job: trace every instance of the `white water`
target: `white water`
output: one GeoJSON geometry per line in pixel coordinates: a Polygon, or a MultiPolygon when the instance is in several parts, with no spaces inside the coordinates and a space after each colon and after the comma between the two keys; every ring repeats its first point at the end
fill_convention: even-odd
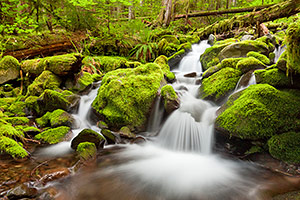
{"type": "Polygon", "coordinates": [[[99,133],[100,129],[96,126],[91,124],[89,119],[88,118],[88,114],[91,108],[91,105],[93,101],[97,95],[97,92],[99,87],[96,88],[91,90],[89,94],[81,96],[80,104],[79,105],[78,111],[77,113],[72,115],[74,118],[76,122],[76,129],[72,129],[72,138],[71,140],[67,141],[61,142],[57,144],[49,146],[50,147],[43,148],[36,154],[40,156],[53,157],[60,156],[68,153],[72,151],[71,146],[70,148],[72,139],[77,136],[83,129],[88,128],[89,128],[99,133]]]}
{"type": "MultiPolygon", "coordinates": [[[[208,199],[212,200],[227,199],[259,199],[256,195],[256,190],[257,184],[247,174],[251,167],[245,165],[241,163],[227,160],[218,156],[212,152],[215,114],[217,108],[208,102],[196,98],[199,86],[195,85],[195,80],[200,77],[190,78],[185,78],[182,72],[197,72],[198,76],[202,71],[199,59],[200,56],[208,46],[206,41],[202,41],[199,45],[193,45],[193,51],[186,56],[181,63],[176,74],[177,82],[172,85],[179,95],[181,103],[180,108],[172,113],[164,123],[157,136],[152,142],[148,141],[143,145],[127,145],[125,150],[118,154],[118,158],[128,161],[116,167],[109,167],[106,171],[109,177],[115,175],[125,181],[137,195],[143,194],[151,199],[208,199]]],[[[112,193],[117,192],[113,190],[112,193]]]]}
{"type": "Polygon", "coordinates": [[[281,46],[277,46],[279,47],[275,48],[274,53],[275,54],[274,63],[278,63],[277,62],[282,53],[285,51],[286,47],[285,45],[281,46]]]}
{"type": "Polygon", "coordinates": [[[156,100],[154,107],[150,116],[149,122],[147,128],[147,132],[151,132],[150,133],[154,132],[154,133],[158,131],[161,125],[163,117],[164,110],[163,109],[163,103],[161,99],[161,96],[159,96],[156,100]]]}
{"type": "Polygon", "coordinates": [[[251,85],[257,84],[256,83],[256,78],[254,73],[252,73],[247,85],[245,86],[241,86],[240,83],[243,78],[245,74],[241,76],[241,78],[239,80],[233,93],[235,93],[240,91],[250,86],[251,85]]]}

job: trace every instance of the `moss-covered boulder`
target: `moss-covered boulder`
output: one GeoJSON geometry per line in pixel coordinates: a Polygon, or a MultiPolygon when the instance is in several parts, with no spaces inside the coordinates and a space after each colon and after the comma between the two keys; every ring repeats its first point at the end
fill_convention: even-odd
{"type": "Polygon", "coordinates": [[[257,70],[253,73],[255,74],[256,82],[259,84],[268,84],[273,86],[277,88],[294,88],[299,87],[300,89],[300,83],[296,82],[292,82],[291,78],[289,77],[283,72],[277,68],[261,70],[257,70]]]}
{"type": "Polygon", "coordinates": [[[7,111],[14,114],[16,116],[25,116],[25,110],[26,106],[25,102],[21,101],[16,101],[7,108],[7,111]]]}
{"type": "Polygon", "coordinates": [[[28,156],[29,155],[27,151],[21,146],[21,144],[10,138],[5,136],[0,136],[0,151],[1,153],[4,152],[10,155],[14,158],[23,158],[28,156]]]}
{"type": "Polygon", "coordinates": [[[34,137],[35,139],[40,140],[43,142],[50,144],[55,144],[64,141],[66,138],[71,129],[68,127],[64,126],[60,126],[60,127],[49,129],[38,134],[34,137]]]}
{"type": "Polygon", "coordinates": [[[268,54],[272,51],[271,50],[267,44],[263,42],[250,40],[244,40],[246,41],[237,42],[227,46],[219,53],[219,59],[222,60],[228,58],[246,57],[248,52],[254,51],[255,52],[259,52],[263,54],[264,55],[270,55],[268,54]]]}
{"type": "Polygon", "coordinates": [[[281,71],[286,72],[288,73],[289,71],[287,65],[287,51],[284,51],[280,56],[276,64],[276,67],[281,70],[281,71]]]}
{"type": "Polygon", "coordinates": [[[39,116],[41,116],[48,112],[51,112],[57,109],[61,109],[66,111],[70,111],[78,106],[78,105],[80,98],[79,96],[67,90],[61,92],[53,91],[55,90],[46,89],[39,97],[31,96],[27,97],[25,101],[26,107],[32,112],[38,115],[39,116]]]}
{"type": "Polygon", "coordinates": [[[100,134],[90,129],[84,129],[72,140],[71,144],[71,148],[75,150],[77,149],[79,144],[83,142],[89,142],[95,144],[95,145],[97,149],[102,148],[103,148],[104,142],[105,142],[105,138],[100,134]]]}
{"type": "Polygon", "coordinates": [[[9,123],[13,124],[14,125],[22,125],[27,124],[29,123],[29,119],[26,117],[4,117],[3,119],[9,123]]]}
{"type": "Polygon", "coordinates": [[[268,140],[268,144],[269,150],[270,153],[273,157],[291,164],[299,164],[300,162],[300,147],[299,149],[300,143],[300,133],[298,132],[288,132],[280,135],[275,135],[268,140]]]}
{"type": "Polygon", "coordinates": [[[24,136],[23,132],[20,131],[16,129],[12,126],[13,125],[3,120],[1,120],[0,123],[0,136],[4,136],[12,138],[12,137],[16,138],[20,138],[24,137],[24,136]]]}
{"type": "Polygon", "coordinates": [[[265,67],[265,66],[262,62],[257,59],[253,57],[250,57],[243,59],[238,62],[236,66],[236,68],[240,70],[243,73],[245,73],[251,70],[260,69],[266,68],[265,67]]]}
{"type": "Polygon", "coordinates": [[[292,131],[298,129],[300,121],[299,118],[300,110],[298,109],[300,105],[300,93],[298,90],[284,91],[280,91],[267,84],[259,84],[255,85],[251,85],[246,89],[229,98],[229,101],[220,108],[218,116],[216,120],[216,128],[222,132],[242,139],[259,139],[268,138],[276,134],[292,131]]]}
{"type": "Polygon", "coordinates": [[[120,136],[124,138],[132,139],[136,138],[136,135],[135,134],[131,132],[130,128],[126,126],[122,127],[119,131],[120,136]]]}
{"type": "Polygon", "coordinates": [[[80,54],[67,54],[63,55],[53,56],[48,57],[29,60],[23,62],[21,67],[24,72],[30,74],[34,76],[37,76],[45,70],[51,71],[52,72],[57,75],[62,76],[66,75],[70,73],[77,73],[80,71],[81,67],[81,62],[83,58],[84,57],[80,54]]]}
{"type": "Polygon", "coordinates": [[[37,118],[36,120],[37,124],[41,127],[51,126],[52,127],[64,126],[73,127],[71,126],[75,123],[75,119],[70,114],[65,111],[61,109],[58,109],[52,112],[48,112],[40,118],[37,118]]]}
{"type": "Polygon", "coordinates": [[[257,52],[251,51],[247,53],[247,57],[253,57],[257,59],[262,62],[262,63],[266,65],[270,65],[270,59],[266,56],[257,52]]]}
{"type": "Polygon", "coordinates": [[[44,90],[49,89],[53,90],[58,89],[62,81],[61,80],[58,76],[49,71],[45,70],[47,71],[43,71],[33,82],[33,83],[28,86],[27,92],[27,96],[37,96],[41,95],[44,91],[44,90]]]}
{"type": "Polygon", "coordinates": [[[287,31],[286,37],[287,45],[287,64],[288,68],[298,73],[300,73],[300,23],[299,21],[290,25],[287,31]]]}
{"type": "Polygon", "coordinates": [[[115,144],[116,142],[116,135],[110,130],[106,128],[102,129],[101,128],[101,133],[105,138],[108,144],[115,144]]]}
{"type": "Polygon", "coordinates": [[[169,113],[170,113],[178,108],[179,108],[179,100],[177,95],[174,89],[171,85],[166,85],[161,88],[161,96],[163,97],[164,103],[164,107],[168,114],[169,113]]]}
{"type": "Polygon", "coordinates": [[[20,64],[17,59],[11,56],[4,56],[0,61],[0,84],[1,84],[5,83],[11,80],[13,80],[19,77],[20,73],[20,64]]]}
{"type": "Polygon", "coordinates": [[[244,59],[246,58],[229,58],[222,60],[221,63],[218,64],[214,66],[210,67],[205,71],[204,72],[202,76],[204,78],[206,78],[210,76],[216,72],[222,69],[222,68],[226,68],[227,67],[235,69],[237,64],[240,60],[244,59]]]}
{"type": "Polygon", "coordinates": [[[200,87],[200,97],[204,99],[211,100],[217,102],[219,101],[230,93],[235,88],[237,83],[240,78],[241,74],[241,71],[236,69],[230,68],[226,67],[228,68],[224,68],[210,76],[210,77],[203,79],[202,84],[200,87]]]}
{"type": "Polygon", "coordinates": [[[120,69],[107,73],[104,77],[100,88],[99,88],[97,96],[92,104],[93,109],[99,114],[104,117],[108,124],[114,127],[121,127],[125,125],[129,125],[135,127],[139,127],[145,124],[147,115],[156,96],[162,80],[164,80],[164,75],[160,65],[153,63],[149,63],[133,69],[120,69]]]}
{"type": "Polygon", "coordinates": [[[84,160],[88,160],[95,157],[97,152],[97,149],[94,143],[88,142],[83,142],[81,143],[77,146],[77,147],[76,151],[80,157],[80,158],[84,160]]]}

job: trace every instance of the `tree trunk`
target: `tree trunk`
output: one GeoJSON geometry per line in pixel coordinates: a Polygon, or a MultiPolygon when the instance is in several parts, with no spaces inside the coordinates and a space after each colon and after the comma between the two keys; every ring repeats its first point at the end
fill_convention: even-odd
{"type": "Polygon", "coordinates": [[[167,27],[168,26],[169,26],[172,16],[172,0],[163,0],[162,3],[162,7],[159,15],[157,21],[158,25],[163,25],[167,27]]]}
{"type": "Polygon", "coordinates": [[[233,18],[224,20],[218,23],[213,24],[209,26],[197,33],[197,34],[201,39],[206,38],[207,38],[209,34],[216,34],[223,33],[229,31],[230,31],[235,28],[254,26],[258,23],[259,24],[264,23],[262,22],[272,21],[280,18],[287,17],[291,16],[300,12],[300,0],[289,0],[291,1],[287,1],[280,3],[279,3],[263,10],[249,13],[244,15],[238,16],[234,16],[233,18]]]}
{"type": "Polygon", "coordinates": [[[133,4],[132,1],[128,1],[133,5],[130,6],[129,7],[128,19],[130,20],[135,18],[133,4]]]}

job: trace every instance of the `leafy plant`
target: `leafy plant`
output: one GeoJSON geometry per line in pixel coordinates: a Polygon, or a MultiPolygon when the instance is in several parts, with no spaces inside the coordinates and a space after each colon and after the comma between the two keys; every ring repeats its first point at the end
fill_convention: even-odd
{"type": "Polygon", "coordinates": [[[154,60],[156,58],[158,49],[158,45],[155,43],[149,43],[145,44],[139,44],[134,47],[130,52],[130,56],[133,57],[135,57],[136,60],[139,60],[144,63],[147,62],[154,60]]]}

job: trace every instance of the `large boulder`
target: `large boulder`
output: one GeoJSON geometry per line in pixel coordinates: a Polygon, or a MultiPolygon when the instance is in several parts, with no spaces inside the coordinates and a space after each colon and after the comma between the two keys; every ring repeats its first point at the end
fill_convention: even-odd
{"type": "Polygon", "coordinates": [[[299,164],[300,162],[300,148],[299,150],[300,142],[300,133],[298,132],[289,132],[279,135],[275,135],[268,140],[268,145],[270,154],[275,158],[282,160],[289,163],[295,164],[299,164]]]}
{"type": "Polygon", "coordinates": [[[41,95],[44,91],[44,90],[49,89],[53,90],[58,89],[62,81],[61,80],[58,76],[52,73],[51,71],[45,70],[34,80],[32,84],[29,85],[27,91],[27,96],[37,96],[41,95]]]}
{"type": "Polygon", "coordinates": [[[43,142],[50,144],[55,144],[63,141],[67,139],[68,135],[69,134],[71,129],[68,127],[64,126],[60,126],[60,127],[49,129],[38,134],[34,137],[35,139],[40,140],[43,142]]]}
{"type": "Polygon", "coordinates": [[[217,102],[221,100],[226,96],[232,91],[233,91],[237,84],[238,80],[239,80],[241,75],[241,71],[233,68],[226,67],[215,73],[207,78],[203,79],[202,84],[200,87],[200,96],[202,99],[211,100],[217,102]]]}
{"type": "Polygon", "coordinates": [[[249,71],[257,69],[261,69],[265,68],[265,65],[259,60],[253,57],[249,57],[244,59],[243,59],[238,62],[236,66],[236,68],[240,70],[243,73],[247,73],[249,71]]]}
{"type": "Polygon", "coordinates": [[[227,46],[219,53],[219,59],[222,60],[227,58],[231,58],[246,57],[248,52],[255,51],[255,52],[259,52],[263,54],[268,56],[269,54],[272,50],[266,43],[258,41],[248,40],[244,40],[246,41],[237,42],[227,46]]]}
{"type": "Polygon", "coordinates": [[[288,27],[287,34],[286,40],[287,42],[287,67],[298,73],[300,73],[300,22],[296,22],[292,24],[288,27]]]}
{"type": "Polygon", "coordinates": [[[92,104],[93,109],[104,118],[108,124],[114,127],[121,127],[127,125],[134,127],[139,127],[145,124],[149,112],[156,96],[162,80],[164,80],[164,74],[162,68],[159,64],[149,63],[133,69],[120,69],[107,73],[103,78],[101,86],[98,91],[97,97],[95,99],[92,104]]]}
{"type": "Polygon", "coordinates": [[[261,139],[268,138],[276,134],[282,133],[299,129],[299,125],[300,121],[299,116],[300,112],[299,108],[300,104],[300,91],[296,90],[282,91],[278,90],[267,84],[250,85],[248,88],[230,97],[226,103],[219,109],[216,121],[216,128],[220,131],[226,134],[243,139],[261,139]]]}
{"type": "Polygon", "coordinates": [[[1,84],[5,83],[11,80],[17,79],[19,77],[20,73],[20,65],[17,59],[11,56],[4,56],[0,61],[0,84],[1,84]]]}
{"type": "Polygon", "coordinates": [[[29,60],[23,62],[21,67],[24,72],[29,74],[33,76],[37,76],[45,70],[51,71],[52,72],[57,75],[62,76],[69,74],[73,74],[79,72],[81,68],[82,55],[80,54],[64,54],[66,55],[61,55],[42,58],[29,60]]]}

